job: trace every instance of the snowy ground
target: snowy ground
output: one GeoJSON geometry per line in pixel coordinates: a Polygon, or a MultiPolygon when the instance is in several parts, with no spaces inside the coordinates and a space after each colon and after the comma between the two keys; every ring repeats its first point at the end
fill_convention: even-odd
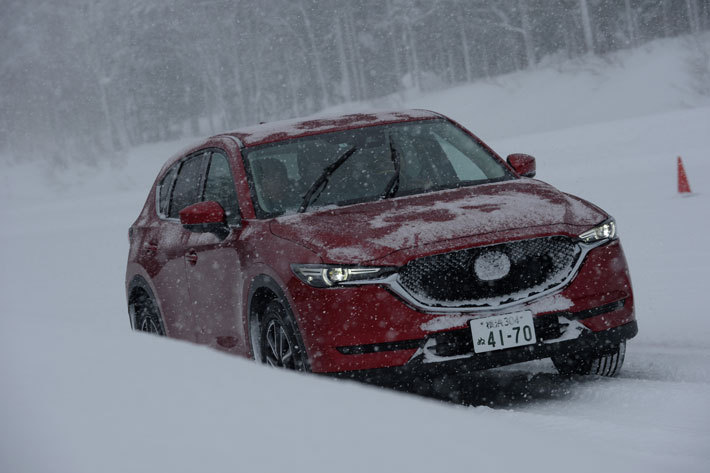
{"type": "Polygon", "coordinates": [[[498,153],[528,152],[538,157],[538,178],[597,203],[616,217],[629,261],[636,295],[640,335],[629,344],[626,365],[618,379],[567,379],[557,376],[547,361],[483,372],[418,388],[421,397],[348,382],[272,370],[198,346],[129,332],[123,286],[128,227],[138,213],[154,175],[165,159],[185,143],[156,144],[132,150],[124,168],[41,170],[33,165],[5,167],[0,174],[0,256],[0,296],[3,302],[0,317],[0,472],[243,471],[513,471],[672,471],[709,472],[710,465],[710,314],[703,296],[708,286],[710,211],[710,109],[685,91],[685,77],[670,66],[683,51],[678,40],[639,50],[619,64],[613,63],[591,72],[559,72],[559,68],[503,78],[501,111],[495,113],[496,133],[477,125],[487,121],[478,108],[467,111],[460,104],[488,94],[489,83],[456,90],[466,100],[450,101],[451,91],[413,98],[406,103],[449,113],[491,141],[498,153]],[[515,100],[552,80],[560,94],[549,106],[566,117],[536,121],[545,104],[515,100]],[[694,196],[680,198],[675,191],[675,158],[683,156],[694,196]],[[665,62],[671,71],[660,77],[647,74],[665,62]],[[578,105],[563,111],[573,96],[578,105]],[[633,74],[645,91],[634,89],[633,74]],[[505,114],[512,116],[516,118],[506,127],[505,114]],[[606,102],[610,114],[599,114],[606,102]],[[628,95],[636,97],[619,107],[628,95]]]}

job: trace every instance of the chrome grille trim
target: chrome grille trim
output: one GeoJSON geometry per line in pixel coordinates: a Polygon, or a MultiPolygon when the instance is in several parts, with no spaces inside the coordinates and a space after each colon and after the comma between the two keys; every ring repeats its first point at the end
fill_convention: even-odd
{"type": "Polygon", "coordinates": [[[496,311],[521,305],[545,296],[559,292],[575,278],[588,253],[593,249],[606,244],[611,240],[605,240],[590,244],[579,241],[574,241],[579,247],[580,253],[574,265],[566,276],[555,286],[530,296],[521,298],[516,300],[495,305],[487,304],[478,305],[472,304],[464,304],[457,302],[440,303],[436,305],[428,304],[419,299],[400,283],[400,273],[395,273],[384,278],[358,282],[359,285],[370,284],[380,285],[385,287],[415,310],[426,313],[441,314],[487,312],[496,311]]]}

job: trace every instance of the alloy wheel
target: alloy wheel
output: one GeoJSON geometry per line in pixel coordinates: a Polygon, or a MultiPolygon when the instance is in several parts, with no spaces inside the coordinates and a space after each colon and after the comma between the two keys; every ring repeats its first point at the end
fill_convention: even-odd
{"type": "Polygon", "coordinates": [[[154,319],[148,314],[143,316],[139,325],[139,330],[145,332],[156,334],[161,334],[161,330],[159,326],[154,319]]]}
{"type": "Polygon", "coordinates": [[[291,341],[284,328],[279,321],[275,319],[271,319],[268,323],[265,336],[267,344],[264,348],[264,353],[265,361],[268,365],[276,367],[284,367],[290,369],[295,369],[295,364],[293,348],[291,341]]]}

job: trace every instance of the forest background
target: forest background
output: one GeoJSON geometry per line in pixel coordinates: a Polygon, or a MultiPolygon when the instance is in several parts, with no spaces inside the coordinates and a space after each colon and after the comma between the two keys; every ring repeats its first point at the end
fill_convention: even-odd
{"type": "MultiPolygon", "coordinates": [[[[657,38],[699,33],[710,29],[710,2],[699,0],[265,0],[180,0],[169,2],[154,0],[0,0],[0,154],[13,161],[44,159],[57,162],[120,160],[122,151],[141,144],[209,134],[259,122],[312,114],[336,105],[369,101],[377,108],[399,105],[407,93],[432,91],[525,69],[553,65],[574,58],[633,47],[657,38]]],[[[709,52],[698,45],[698,87],[710,89],[709,52]]]]}

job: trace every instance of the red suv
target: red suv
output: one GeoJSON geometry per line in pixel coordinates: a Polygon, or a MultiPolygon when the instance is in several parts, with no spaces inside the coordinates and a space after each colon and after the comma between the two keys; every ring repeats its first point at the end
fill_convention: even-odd
{"type": "Polygon", "coordinates": [[[454,121],[431,111],[409,110],[265,124],[214,136],[169,160],[162,169],[137,220],[130,228],[126,285],[130,322],[134,329],[205,344],[272,365],[316,372],[340,372],[385,368],[453,370],[480,369],[550,356],[561,373],[615,375],[623,362],[626,340],[637,334],[633,295],[626,261],[613,219],[598,207],[535,179],[535,158],[522,154],[509,155],[506,163],[483,142],[454,121]]]}

